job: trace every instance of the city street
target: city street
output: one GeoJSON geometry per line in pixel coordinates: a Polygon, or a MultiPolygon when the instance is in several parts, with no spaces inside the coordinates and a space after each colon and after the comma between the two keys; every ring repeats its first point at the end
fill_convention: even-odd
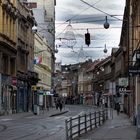
{"type": "Polygon", "coordinates": [[[0,0],[0,140],[133,140],[140,139],[140,0],[83,0],[0,0]]]}
{"type": "Polygon", "coordinates": [[[53,117],[48,117],[52,114],[55,114],[56,110],[55,108],[48,110],[50,111],[45,111],[44,113],[40,113],[40,115],[34,115],[31,113],[26,113],[22,115],[18,114],[9,116],[1,116],[0,119],[0,140],[32,140],[65,140],[65,119],[78,115],[90,112],[91,111],[92,112],[95,110],[94,107],[88,106],[83,106],[69,105],[65,107],[65,110],[68,110],[68,112],[64,114],[60,115],[57,115],[53,117]]]}

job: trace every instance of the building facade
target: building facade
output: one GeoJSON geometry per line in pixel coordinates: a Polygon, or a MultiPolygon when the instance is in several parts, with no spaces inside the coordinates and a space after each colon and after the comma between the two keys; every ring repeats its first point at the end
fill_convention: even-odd
{"type": "Polygon", "coordinates": [[[51,91],[51,76],[52,72],[51,67],[52,69],[51,64],[52,52],[51,47],[50,49],[48,43],[45,38],[42,38],[40,34],[36,33],[35,36],[35,48],[34,52],[35,60],[34,58],[35,63],[34,64],[35,72],[37,72],[39,76],[39,80],[40,79],[36,86],[36,91],[38,90],[39,93],[39,88],[40,90],[42,92],[37,94],[43,94],[44,96],[44,105],[45,109],[48,105],[51,106],[52,106],[52,101],[51,94],[47,94],[48,92],[46,91],[51,91]]]}
{"type": "Polygon", "coordinates": [[[34,71],[33,63],[34,57],[34,35],[32,31],[32,27],[33,27],[35,21],[34,20],[32,12],[27,8],[26,4],[23,3],[19,1],[15,0],[7,1],[9,0],[3,0],[5,1],[0,1],[0,35],[0,56],[1,60],[0,65],[0,112],[3,114],[10,113],[14,113],[18,112],[27,111],[32,108],[30,103],[31,95],[31,86],[36,84],[38,80],[37,72],[36,74],[34,71]]]}
{"type": "Polygon", "coordinates": [[[17,99],[16,97],[17,103],[17,112],[25,112],[31,110],[32,110],[32,106],[31,99],[32,95],[31,90],[32,85],[35,85],[38,81],[38,77],[37,73],[34,72],[34,33],[32,32],[32,28],[35,22],[32,11],[27,7],[26,3],[18,1],[17,2],[18,13],[17,30],[17,71],[17,99]]]}
{"type": "MultiPolygon", "coordinates": [[[[41,34],[41,35],[47,39],[48,43],[48,44],[52,50],[52,53],[53,51],[51,58],[52,56],[52,63],[51,61],[52,67],[52,78],[54,73],[55,67],[55,10],[56,0],[46,0],[48,1],[41,0],[37,1],[39,0],[28,0],[28,6],[33,9],[34,16],[37,22],[37,32],[41,34]]],[[[54,88],[54,84],[52,79],[51,84],[52,82],[52,88],[54,88]]]]}
{"type": "Polygon", "coordinates": [[[134,119],[133,118],[134,122],[136,122],[138,111],[138,106],[140,103],[140,72],[140,14],[139,16],[140,10],[140,1],[136,0],[133,1],[132,0],[128,1],[130,5],[129,4],[130,10],[129,24],[131,28],[129,28],[131,34],[130,35],[132,41],[130,42],[130,46],[131,50],[129,51],[130,53],[130,61],[133,63],[130,63],[130,68],[129,70],[131,82],[130,85],[131,89],[133,92],[133,94],[131,102],[133,106],[133,111],[131,115],[134,119]]]}
{"type": "Polygon", "coordinates": [[[0,3],[0,114],[12,113],[15,109],[13,105],[15,104],[14,99],[15,94],[14,93],[14,83],[16,75],[16,64],[17,46],[16,40],[17,32],[16,28],[17,26],[18,11],[17,8],[17,1],[15,0],[10,1],[10,2],[7,0],[1,0],[0,3]]]}

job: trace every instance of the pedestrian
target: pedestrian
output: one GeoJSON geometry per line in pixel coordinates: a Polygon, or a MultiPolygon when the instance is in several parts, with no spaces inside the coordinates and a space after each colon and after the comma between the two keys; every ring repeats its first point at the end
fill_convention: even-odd
{"type": "Polygon", "coordinates": [[[105,106],[105,100],[106,99],[102,98],[102,108],[106,107],[105,106]]]}
{"type": "Polygon", "coordinates": [[[61,101],[59,101],[59,107],[60,111],[62,111],[63,105],[61,101]]]}
{"type": "Polygon", "coordinates": [[[117,115],[119,115],[120,111],[120,104],[118,102],[116,105],[117,115]]]}
{"type": "Polygon", "coordinates": [[[49,111],[49,105],[47,103],[47,111],[49,111]]]}
{"type": "Polygon", "coordinates": [[[56,102],[55,106],[56,104],[56,108],[58,111],[59,103],[57,100],[56,102]]]}

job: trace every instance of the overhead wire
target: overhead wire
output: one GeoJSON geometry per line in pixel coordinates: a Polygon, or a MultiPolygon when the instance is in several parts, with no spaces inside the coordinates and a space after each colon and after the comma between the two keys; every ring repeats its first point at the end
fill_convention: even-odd
{"type": "MultiPolygon", "coordinates": [[[[64,22],[57,26],[55,27],[57,28],[61,26],[67,22],[82,14],[82,13],[91,8],[92,7],[87,7],[89,8],[86,8],[77,14],[68,19],[64,22]]],[[[92,5],[95,5],[101,1],[103,0],[99,0],[92,5]]]]}
{"type": "MultiPolygon", "coordinates": [[[[81,22],[83,21],[73,21],[72,24],[82,23],[95,22],[101,22],[106,20],[103,19],[99,19],[101,20],[95,20],[85,21],[81,22]]],[[[107,20],[113,22],[118,21],[114,19],[109,19],[107,20]]],[[[66,23],[55,23],[58,24],[68,24],[66,23]]],[[[92,19],[90,18],[84,18],[87,19],[92,19]]],[[[84,20],[83,18],[82,20],[84,20]]],[[[78,18],[78,20],[79,20],[79,19],[78,18]]]]}
{"type": "MultiPolygon", "coordinates": [[[[111,15],[103,11],[98,8],[95,7],[94,5],[95,5],[101,1],[102,0],[99,0],[92,5],[82,0],[79,0],[85,3],[91,7],[89,7],[83,10],[79,13],[70,18],[64,22],[60,24],[60,25],[55,28],[57,28],[65,24],[67,23],[65,22],[67,22],[78,16],[82,13],[86,11],[87,10],[92,7],[93,8],[105,14],[110,16],[111,17],[115,18],[117,20],[123,21],[122,20],[114,16],[120,16],[118,15],[111,15]]],[[[105,20],[94,20],[92,21],[86,21],[86,23],[91,22],[96,22],[103,21],[105,20]]],[[[62,34],[65,30],[66,29],[66,27],[63,31],[56,36],[57,37],[62,34]]],[[[104,29],[102,28],[87,28],[91,30],[94,29],[104,29]]],[[[86,30],[84,28],[80,28],[78,29],[73,29],[76,30],[86,30]]],[[[122,28],[120,27],[109,27],[112,28],[122,28]]],[[[111,19],[110,20],[111,22],[111,19]]]]}
{"type": "Polygon", "coordinates": [[[93,9],[97,9],[95,10],[102,12],[100,13],[104,13],[104,14],[114,18],[118,20],[123,21],[122,19],[115,17],[117,16],[112,16],[112,15],[102,10],[101,10],[93,5],[92,5],[88,3],[83,0],[80,0],[80,1],[93,8],[93,9]]]}
{"type": "MultiPolygon", "coordinates": [[[[105,28],[101,27],[103,28],[99,27],[97,28],[91,27],[88,28],[90,30],[92,30],[99,29],[97,30],[101,29],[101,30],[105,28]]],[[[84,28],[73,28],[74,31],[79,30],[87,30],[87,28],[88,27],[84,28]]],[[[110,29],[114,29],[123,28],[121,27],[117,26],[119,27],[115,26],[117,27],[110,27],[110,29]]],[[[66,27],[62,32],[57,35],[56,38],[63,33],[66,29],[66,27]]]]}
{"type": "MultiPolygon", "coordinates": [[[[55,28],[57,28],[64,24],[67,24],[65,23],[73,19],[78,16],[82,13],[86,11],[84,10],[87,10],[92,7],[93,8],[109,16],[114,18],[114,20],[112,19],[108,19],[111,21],[115,21],[116,18],[116,21],[122,21],[122,19],[115,17],[117,16],[121,16],[119,15],[111,15],[103,11],[98,8],[97,9],[94,5],[98,2],[102,0],[100,0],[98,1],[93,5],[86,3],[91,7],[89,7],[85,9],[81,11],[83,12],[78,13],[80,14],[75,15],[69,19],[65,21],[65,22],[60,24],[60,25],[55,28]]],[[[87,28],[73,28],[75,30],[87,30],[87,28]]],[[[103,20],[94,20],[90,21],[85,21],[88,22],[94,22],[105,21],[103,20]]],[[[88,28],[88,29],[92,30],[93,29],[105,29],[103,28],[88,28]]],[[[61,33],[56,36],[58,36],[64,32],[66,30],[64,29],[61,33]]],[[[122,28],[120,27],[109,27],[112,28],[122,28]]],[[[86,2],[82,0],[80,0],[83,2],[86,2]]],[[[88,19],[87,17],[86,19],[88,19]]],[[[80,20],[79,18],[78,20],[80,20]]]]}

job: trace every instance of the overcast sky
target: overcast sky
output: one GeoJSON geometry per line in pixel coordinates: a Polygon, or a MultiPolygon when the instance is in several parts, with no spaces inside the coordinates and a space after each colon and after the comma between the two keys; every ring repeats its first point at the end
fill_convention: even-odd
{"type": "Polygon", "coordinates": [[[104,58],[110,55],[112,46],[113,47],[118,47],[120,39],[121,28],[124,10],[125,0],[83,0],[86,2],[103,11],[120,19],[122,20],[117,20],[117,19],[107,15],[108,19],[108,21],[110,24],[110,28],[108,29],[104,29],[103,26],[105,19],[106,14],[103,13],[87,5],[80,0],[56,0],[56,42],[57,46],[62,45],[62,46],[57,49],[60,51],[56,55],[57,61],[62,61],[62,64],[71,64],[86,60],[87,59],[92,58],[93,60],[98,59],[104,58]],[[76,44],[73,48],[73,50],[62,44],[62,42],[58,38],[66,37],[65,35],[67,25],[68,27],[68,22],[65,22],[70,19],[71,19],[71,24],[73,28],[73,32],[76,38],[76,44]],[[87,29],[88,29],[91,36],[91,43],[89,47],[85,45],[85,43],[84,36],[87,31],[87,29]],[[105,44],[106,44],[108,51],[106,54],[103,52],[105,44]]]}

